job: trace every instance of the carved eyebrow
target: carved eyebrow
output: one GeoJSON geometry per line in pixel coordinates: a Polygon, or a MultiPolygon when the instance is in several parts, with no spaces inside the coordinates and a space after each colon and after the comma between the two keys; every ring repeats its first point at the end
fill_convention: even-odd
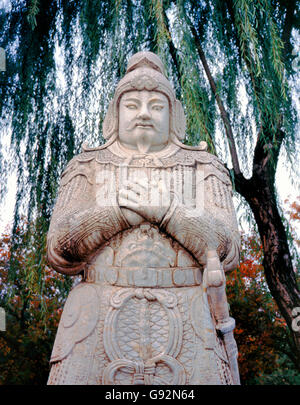
{"type": "Polygon", "coordinates": [[[164,99],[157,97],[155,97],[149,100],[151,103],[159,102],[165,104],[168,102],[164,99]]]}
{"type": "MultiPolygon", "coordinates": [[[[124,94],[123,102],[134,102],[139,103],[141,102],[139,98],[138,97],[128,96],[126,97],[124,94]]],[[[151,103],[157,103],[167,104],[167,101],[157,96],[155,96],[148,101],[151,103]]]]}
{"type": "Polygon", "coordinates": [[[139,102],[141,101],[137,98],[133,97],[127,97],[125,96],[123,100],[123,101],[127,102],[128,101],[139,102]]]}

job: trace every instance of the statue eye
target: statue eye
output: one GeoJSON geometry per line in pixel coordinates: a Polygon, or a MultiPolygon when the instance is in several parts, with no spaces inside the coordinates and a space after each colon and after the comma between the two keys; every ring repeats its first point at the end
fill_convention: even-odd
{"type": "Polygon", "coordinates": [[[153,110],[157,111],[161,111],[164,107],[161,105],[155,105],[151,108],[153,108],[153,110]]]}
{"type": "Polygon", "coordinates": [[[134,104],[128,104],[126,105],[127,109],[134,110],[138,109],[136,108],[138,107],[134,104]]]}

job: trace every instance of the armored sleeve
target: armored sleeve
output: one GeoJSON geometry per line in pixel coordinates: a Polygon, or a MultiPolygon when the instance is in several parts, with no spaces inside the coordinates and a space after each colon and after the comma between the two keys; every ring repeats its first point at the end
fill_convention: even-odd
{"type": "Polygon", "coordinates": [[[179,202],[175,195],[170,207],[161,224],[162,229],[173,237],[187,249],[197,260],[202,265],[206,265],[206,254],[207,250],[216,250],[223,265],[224,270],[227,271],[234,269],[238,264],[240,247],[240,240],[235,213],[232,200],[232,189],[230,180],[226,169],[216,161],[214,165],[202,165],[198,164],[197,170],[201,172],[201,181],[203,181],[201,189],[198,193],[201,199],[197,208],[192,210],[179,202]]]}
{"type": "Polygon", "coordinates": [[[48,261],[54,269],[60,272],[68,274],[76,274],[82,270],[86,262],[93,253],[104,243],[117,233],[125,229],[129,228],[129,224],[123,215],[116,201],[111,201],[111,204],[102,205],[97,202],[95,186],[95,169],[93,160],[93,156],[85,156],[79,155],[79,157],[75,157],[68,165],[62,176],[57,202],[56,202],[50,224],[47,240],[47,253],[48,261]]]}

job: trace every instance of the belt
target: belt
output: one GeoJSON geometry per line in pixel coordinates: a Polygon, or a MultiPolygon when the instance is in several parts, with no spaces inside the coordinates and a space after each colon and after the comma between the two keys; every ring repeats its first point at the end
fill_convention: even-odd
{"type": "Polygon", "coordinates": [[[109,285],[128,287],[180,287],[201,285],[202,281],[202,272],[200,268],[194,267],[158,267],[134,267],[102,266],[91,264],[89,264],[85,270],[85,281],[92,283],[111,284],[109,285]]]}

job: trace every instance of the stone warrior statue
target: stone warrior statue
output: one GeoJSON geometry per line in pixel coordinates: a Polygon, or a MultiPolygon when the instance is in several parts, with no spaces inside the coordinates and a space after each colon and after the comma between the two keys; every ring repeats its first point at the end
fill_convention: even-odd
{"type": "Polygon", "coordinates": [[[65,305],[58,329],[51,358],[52,364],[48,384],[162,385],[239,384],[236,343],[233,336],[234,320],[229,316],[225,288],[225,272],[236,268],[239,258],[239,236],[232,200],[231,182],[227,171],[217,157],[207,152],[205,141],[197,147],[188,147],[179,142],[185,137],[185,119],[183,109],[165,75],[161,60],[152,52],[139,52],[131,58],[125,75],[119,83],[103,124],[103,135],[107,142],[100,147],[90,148],[84,145],[82,153],[72,159],[62,175],[58,199],[55,206],[48,235],[48,259],[53,268],[59,272],[71,275],[82,274],[82,280],[70,293],[65,305]]]}

